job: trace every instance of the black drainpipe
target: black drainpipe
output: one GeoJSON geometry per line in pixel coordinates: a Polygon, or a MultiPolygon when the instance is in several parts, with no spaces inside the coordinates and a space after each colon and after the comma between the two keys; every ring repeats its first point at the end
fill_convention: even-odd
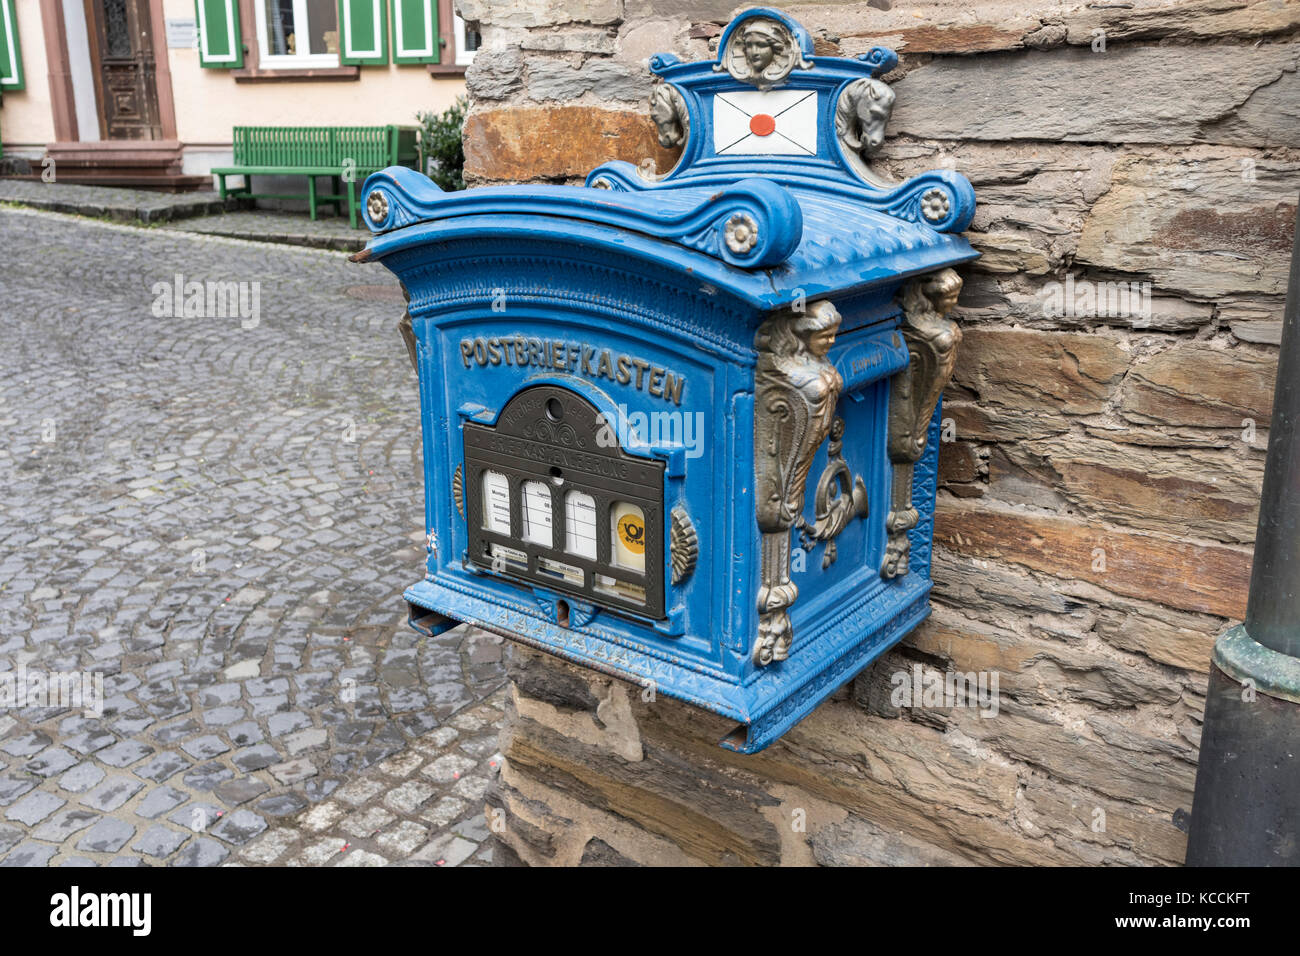
{"type": "Polygon", "coordinates": [[[1300,866],[1300,232],[1297,228],[1293,250],[1246,620],[1218,638],[1213,652],[1186,860],[1191,866],[1300,866]]]}

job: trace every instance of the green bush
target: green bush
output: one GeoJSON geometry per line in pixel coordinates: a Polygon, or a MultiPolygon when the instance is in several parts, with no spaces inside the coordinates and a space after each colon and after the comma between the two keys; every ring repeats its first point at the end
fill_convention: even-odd
{"type": "Polygon", "coordinates": [[[444,191],[454,191],[466,189],[463,177],[464,156],[462,146],[462,132],[468,105],[467,99],[461,95],[454,104],[441,114],[430,112],[417,113],[420,147],[424,162],[426,174],[444,191]]]}

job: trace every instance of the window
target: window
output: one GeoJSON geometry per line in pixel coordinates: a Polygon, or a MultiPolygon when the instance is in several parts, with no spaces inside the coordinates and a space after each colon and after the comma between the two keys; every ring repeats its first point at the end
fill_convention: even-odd
{"type": "Polygon", "coordinates": [[[596,519],[596,507],[593,497],[581,491],[569,490],[565,499],[566,551],[591,560],[597,559],[596,519]]]}
{"type": "Polygon", "coordinates": [[[459,66],[468,66],[473,60],[476,52],[481,44],[481,37],[478,31],[470,30],[462,17],[457,14],[454,18],[454,33],[453,37],[454,63],[459,66]]]}
{"type": "Polygon", "coordinates": [[[530,481],[523,484],[523,540],[550,548],[553,546],[553,529],[551,511],[552,506],[550,490],[545,483],[538,481],[530,481]]]}
{"type": "Polygon", "coordinates": [[[13,0],[0,0],[0,92],[11,92],[24,90],[24,82],[18,33],[13,0]]]}
{"type": "Polygon", "coordinates": [[[268,69],[285,68],[326,68],[339,66],[338,15],[336,0],[255,0],[260,65],[268,69]]]}
{"type": "MultiPolygon", "coordinates": [[[[231,69],[241,79],[280,79],[287,75],[326,78],[356,78],[358,66],[425,64],[430,73],[463,74],[481,43],[478,32],[467,28],[465,21],[453,13],[452,0],[194,0],[200,38],[200,62],[203,67],[231,69]]],[[[0,33],[0,60],[5,52],[4,36],[0,33]]],[[[0,63],[0,83],[4,83],[3,63],[0,63]]],[[[14,0],[0,0],[1,9],[14,0]]]]}
{"type": "MultiPolygon", "coordinates": [[[[612,566],[631,571],[640,576],[645,574],[645,533],[646,527],[644,510],[638,505],[623,501],[615,501],[609,511],[612,566]]],[[[620,597],[638,604],[644,604],[646,599],[645,586],[636,582],[598,574],[595,579],[595,589],[599,592],[620,597]]]]}
{"type": "Polygon", "coordinates": [[[508,479],[502,473],[489,471],[484,474],[483,485],[483,500],[484,528],[499,534],[509,535],[511,531],[509,490],[508,479]]]}

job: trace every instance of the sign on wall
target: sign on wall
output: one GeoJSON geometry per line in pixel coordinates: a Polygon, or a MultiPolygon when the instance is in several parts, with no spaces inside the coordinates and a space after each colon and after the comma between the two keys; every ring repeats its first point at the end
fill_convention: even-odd
{"type": "Polygon", "coordinates": [[[168,49],[197,49],[198,42],[197,24],[195,18],[165,18],[165,25],[166,41],[168,49]]]}

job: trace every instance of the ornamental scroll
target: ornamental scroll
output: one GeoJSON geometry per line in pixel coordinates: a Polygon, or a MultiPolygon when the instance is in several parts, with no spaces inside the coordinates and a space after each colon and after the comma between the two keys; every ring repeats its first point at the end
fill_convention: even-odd
{"type": "Polygon", "coordinates": [[[760,666],[787,659],[793,636],[788,610],[798,597],[798,587],[790,580],[791,532],[797,528],[807,544],[821,539],[830,542],[824,566],[834,560],[833,539],[854,516],[866,514],[866,491],[861,479],[853,479],[840,453],[843,423],[834,413],[843,385],[842,377],[827,359],[842,317],[829,301],[813,303],[807,312],[784,312],[767,319],[757,330],[755,438],[756,514],[761,536],[761,581],[758,595],[759,625],[753,653],[754,664],[760,666]],[[810,527],[803,516],[808,477],[816,452],[829,435],[833,440],[826,472],[817,486],[817,523],[810,527]],[[841,494],[831,494],[837,483],[841,494]]]}
{"type": "Polygon", "coordinates": [[[905,286],[900,297],[904,320],[902,331],[909,353],[909,365],[895,375],[891,383],[888,450],[893,469],[890,511],[886,519],[887,543],[881,574],[885,579],[907,575],[910,550],[909,533],[920,518],[912,502],[913,470],[925,447],[927,429],[941,394],[952,374],[962,333],[957,325],[946,317],[955,307],[963,280],[950,268],[917,278],[905,286]]]}

